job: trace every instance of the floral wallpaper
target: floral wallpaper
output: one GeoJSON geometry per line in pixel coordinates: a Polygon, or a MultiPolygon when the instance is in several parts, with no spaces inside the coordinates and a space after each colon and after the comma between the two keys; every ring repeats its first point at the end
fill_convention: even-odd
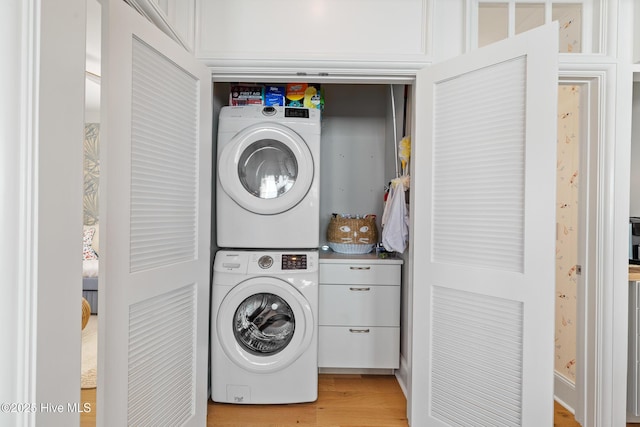
{"type": "Polygon", "coordinates": [[[83,199],[84,225],[96,225],[98,221],[98,198],[99,176],[100,167],[99,164],[99,123],[85,123],[84,151],[84,194],[83,199]]]}
{"type": "MultiPolygon", "coordinates": [[[[583,48],[582,37],[582,26],[583,4],[576,2],[559,3],[553,2],[551,6],[551,22],[558,21],[559,27],[559,53],[581,53],[583,48]]],[[[507,38],[510,19],[509,5],[507,0],[481,0],[478,5],[478,46],[481,47],[498,41],[507,38]]],[[[515,20],[513,23],[516,35],[544,24],[547,5],[543,2],[533,2],[525,0],[515,0],[515,20]]]]}
{"type": "Polygon", "coordinates": [[[554,4],[552,10],[552,21],[558,21],[559,25],[559,53],[578,53],[582,52],[582,45],[581,41],[582,37],[582,14],[583,12],[581,4],[570,4],[554,4]]]}
{"type": "Polygon", "coordinates": [[[576,342],[577,278],[576,271],[578,248],[578,226],[579,150],[579,106],[580,86],[560,85],[558,91],[559,102],[558,107],[557,175],[557,207],[556,211],[557,229],[556,252],[556,301],[555,332],[555,371],[574,383],[576,378],[576,342]]]}

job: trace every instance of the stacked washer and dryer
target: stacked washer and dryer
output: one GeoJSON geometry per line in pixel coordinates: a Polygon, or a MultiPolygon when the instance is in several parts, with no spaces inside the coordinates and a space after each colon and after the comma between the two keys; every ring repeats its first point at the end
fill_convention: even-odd
{"type": "Polygon", "coordinates": [[[317,376],[319,200],[320,111],[314,109],[264,106],[222,107],[219,118],[216,199],[216,229],[218,246],[222,248],[215,256],[212,286],[211,349],[211,397],[214,402],[264,404],[308,402],[317,399],[317,376]]]}

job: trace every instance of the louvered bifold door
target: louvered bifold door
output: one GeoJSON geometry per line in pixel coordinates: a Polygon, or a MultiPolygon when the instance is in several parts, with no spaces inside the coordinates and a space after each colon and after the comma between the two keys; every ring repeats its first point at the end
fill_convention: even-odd
{"type": "Polygon", "coordinates": [[[100,252],[98,409],[98,426],[161,426],[204,425],[206,421],[211,195],[211,90],[210,73],[190,55],[122,1],[105,1],[103,9],[103,43],[101,173],[100,252]]]}
{"type": "Polygon", "coordinates": [[[554,290],[556,98],[557,78],[557,27],[550,25],[426,69],[418,75],[412,195],[413,305],[413,335],[411,415],[412,426],[552,426],[553,397],[554,290]]]}

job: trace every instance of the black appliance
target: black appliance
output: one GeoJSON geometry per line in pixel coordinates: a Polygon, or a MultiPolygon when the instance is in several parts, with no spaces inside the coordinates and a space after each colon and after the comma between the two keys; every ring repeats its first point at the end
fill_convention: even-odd
{"type": "Polygon", "coordinates": [[[630,217],[629,224],[629,264],[640,264],[640,217],[630,217]]]}

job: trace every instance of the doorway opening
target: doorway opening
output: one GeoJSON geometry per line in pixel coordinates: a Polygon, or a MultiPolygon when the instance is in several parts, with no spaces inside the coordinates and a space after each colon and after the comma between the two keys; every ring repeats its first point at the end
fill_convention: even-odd
{"type": "Polygon", "coordinates": [[[82,412],[81,426],[95,426],[95,406],[97,386],[98,295],[98,279],[100,259],[99,230],[99,184],[100,170],[99,145],[100,126],[101,24],[101,4],[96,0],[87,0],[86,33],[85,103],[85,128],[83,148],[83,169],[84,173],[83,194],[83,298],[84,308],[89,314],[82,331],[81,380],[81,394],[82,402],[92,402],[91,411],[82,412]]]}
{"type": "Polygon", "coordinates": [[[598,172],[598,151],[601,141],[598,116],[600,102],[599,93],[601,82],[599,77],[589,76],[584,78],[561,77],[558,92],[558,133],[556,231],[556,311],[554,381],[554,394],[556,401],[573,413],[580,425],[590,425],[594,421],[595,391],[597,364],[597,326],[596,307],[599,284],[595,270],[598,253],[595,242],[598,230],[596,204],[598,196],[597,188],[598,172]]]}
{"type": "Polygon", "coordinates": [[[583,144],[583,133],[581,127],[581,96],[582,86],[574,84],[560,84],[558,90],[558,116],[556,206],[556,281],[555,336],[555,351],[554,370],[556,398],[563,401],[563,405],[575,408],[577,348],[577,314],[578,294],[582,277],[578,246],[581,232],[580,219],[582,213],[580,201],[581,177],[582,179],[580,156],[583,144]]]}

